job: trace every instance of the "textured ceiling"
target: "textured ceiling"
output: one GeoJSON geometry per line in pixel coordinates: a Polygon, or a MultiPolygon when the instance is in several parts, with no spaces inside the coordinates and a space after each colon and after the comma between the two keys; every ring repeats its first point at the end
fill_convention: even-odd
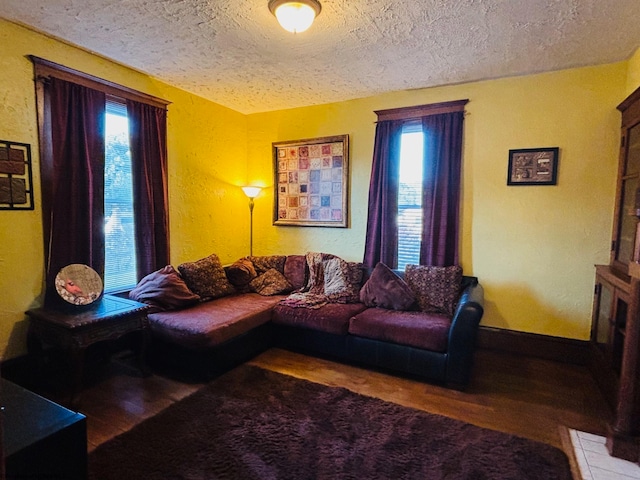
{"type": "Polygon", "coordinates": [[[268,9],[266,0],[1,0],[0,16],[99,54],[242,113],[250,113],[354,99],[387,92],[541,72],[627,60],[640,45],[640,0],[321,0],[323,10],[309,31],[294,35],[283,30],[268,9]]]}

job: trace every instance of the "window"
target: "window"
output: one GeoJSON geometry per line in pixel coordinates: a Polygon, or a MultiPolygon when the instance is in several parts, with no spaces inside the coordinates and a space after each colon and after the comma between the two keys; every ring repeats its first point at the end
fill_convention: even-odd
{"type": "Polygon", "coordinates": [[[55,289],[55,276],[66,265],[77,263],[86,264],[102,275],[106,292],[124,290],[136,284],[137,279],[169,264],[167,157],[167,101],[34,56],[29,57],[34,62],[40,145],[40,162],[46,278],[45,305],[54,305],[60,300],[55,289]]]}
{"type": "Polygon", "coordinates": [[[363,263],[372,269],[379,261],[393,268],[401,269],[409,263],[439,266],[458,265],[460,183],[464,108],[468,100],[458,100],[449,102],[376,111],[377,118],[368,204],[367,230],[363,263]]]}
{"type": "Polygon", "coordinates": [[[105,183],[104,202],[105,224],[105,268],[104,285],[105,291],[123,290],[135,286],[137,280],[135,242],[135,231],[133,201],[133,189],[127,113],[126,104],[117,99],[108,97],[106,102],[105,141],[105,183]]]}
{"type": "Polygon", "coordinates": [[[404,125],[401,136],[398,201],[398,269],[403,270],[407,264],[419,264],[423,214],[422,207],[423,147],[423,135],[420,125],[404,125]]]}

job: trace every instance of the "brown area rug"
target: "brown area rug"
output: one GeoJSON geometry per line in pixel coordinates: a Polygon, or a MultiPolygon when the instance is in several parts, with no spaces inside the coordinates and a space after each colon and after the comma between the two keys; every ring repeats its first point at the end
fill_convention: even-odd
{"type": "Polygon", "coordinates": [[[255,480],[280,479],[303,480],[312,479],[399,479],[540,480],[571,480],[569,463],[563,452],[551,446],[360,395],[345,389],[329,387],[250,366],[244,365],[224,375],[197,392],[96,449],[89,457],[90,478],[94,480],[214,479],[255,480]]]}

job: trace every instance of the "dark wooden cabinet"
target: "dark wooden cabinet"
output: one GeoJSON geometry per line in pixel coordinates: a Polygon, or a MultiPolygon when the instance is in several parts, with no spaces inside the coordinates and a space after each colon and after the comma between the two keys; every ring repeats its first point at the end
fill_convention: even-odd
{"type": "Polygon", "coordinates": [[[620,148],[614,218],[611,247],[610,265],[596,265],[596,270],[591,335],[592,357],[592,370],[604,394],[614,407],[615,417],[607,436],[607,447],[612,455],[636,462],[640,459],[640,361],[640,108],[640,87],[617,107],[622,115],[620,148]]]}
{"type": "Polygon", "coordinates": [[[611,254],[611,266],[618,271],[628,274],[629,264],[638,258],[638,249],[640,245],[638,234],[638,225],[640,213],[640,198],[638,198],[638,190],[640,183],[640,88],[617,107],[622,113],[621,135],[615,212],[611,254]]]}
{"type": "Polygon", "coordinates": [[[629,306],[629,299],[630,277],[621,274],[607,265],[597,265],[596,270],[596,280],[595,284],[591,333],[592,348],[592,369],[599,384],[609,403],[615,407],[619,384],[619,376],[621,371],[624,346],[626,322],[629,306]]]}

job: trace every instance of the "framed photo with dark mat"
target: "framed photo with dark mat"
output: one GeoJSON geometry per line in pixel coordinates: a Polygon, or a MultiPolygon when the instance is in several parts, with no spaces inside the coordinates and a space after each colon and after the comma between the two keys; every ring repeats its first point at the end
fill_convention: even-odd
{"type": "Polygon", "coordinates": [[[32,176],[32,162],[30,145],[11,141],[0,140],[0,210],[34,210],[34,200],[32,176]]]}
{"type": "Polygon", "coordinates": [[[278,142],[272,143],[274,166],[274,206],[273,225],[295,226],[347,227],[348,217],[349,135],[339,135],[312,139],[278,142]]]}
{"type": "Polygon", "coordinates": [[[556,185],[557,181],[557,177],[559,154],[559,147],[551,147],[549,148],[542,148],[520,149],[509,150],[509,161],[507,185],[556,185]]]}

